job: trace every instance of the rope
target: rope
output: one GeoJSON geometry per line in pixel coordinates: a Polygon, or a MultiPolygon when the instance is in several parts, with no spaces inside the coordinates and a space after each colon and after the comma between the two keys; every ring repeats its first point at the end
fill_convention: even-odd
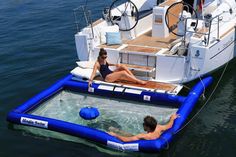
{"type": "Polygon", "coordinates": [[[185,85],[183,85],[183,87],[189,90],[191,90],[191,88],[185,85]]]}
{"type": "Polygon", "coordinates": [[[205,94],[206,88],[201,78],[201,76],[199,76],[199,78],[202,84],[204,89],[202,95],[201,95],[203,98],[204,101],[206,99],[205,94]]]}
{"type": "MultiPolygon", "coordinates": [[[[215,92],[224,75],[229,63],[229,61],[228,61],[225,66],[219,79],[217,82],[216,86],[215,87],[204,104],[194,116],[183,126],[178,130],[174,133],[176,134],[182,130],[189,124],[191,123],[189,122],[192,122],[203,109],[207,104],[208,103],[215,92]]],[[[234,51],[233,50],[229,57],[230,59],[230,57],[234,51]]],[[[203,86],[204,88],[204,93],[205,91],[205,86],[203,86]]],[[[199,77],[202,83],[203,83],[200,77],[199,77]]]]}

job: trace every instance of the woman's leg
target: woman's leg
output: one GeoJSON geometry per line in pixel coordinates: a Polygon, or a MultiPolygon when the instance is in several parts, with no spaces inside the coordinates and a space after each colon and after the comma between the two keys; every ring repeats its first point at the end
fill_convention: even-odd
{"type": "Polygon", "coordinates": [[[133,76],[134,76],[132,72],[124,65],[118,64],[117,68],[114,72],[120,71],[124,70],[125,71],[129,74],[133,76]]]}
{"type": "Polygon", "coordinates": [[[130,81],[136,83],[142,84],[146,84],[146,81],[144,81],[140,80],[129,74],[125,71],[124,70],[122,71],[114,72],[108,75],[107,76],[105,80],[105,81],[110,82],[114,82],[119,80],[123,80],[130,81]]]}

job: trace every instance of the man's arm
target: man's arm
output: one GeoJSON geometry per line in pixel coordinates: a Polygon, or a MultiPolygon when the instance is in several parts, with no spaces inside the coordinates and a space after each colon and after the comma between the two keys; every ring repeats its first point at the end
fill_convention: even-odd
{"type": "Polygon", "coordinates": [[[168,123],[164,125],[160,125],[158,126],[162,132],[169,129],[173,126],[174,120],[179,117],[179,115],[175,113],[176,114],[172,114],[168,123]]]}
{"type": "Polygon", "coordinates": [[[170,120],[166,125],[160,125],[156,126],[159,127],[154,131],[156,132],[157,130],[158,134],[159,135],[153,135],[152,133],[152,135],[145,133],[140,134],[133,136],[128,137],[119,135],[113,132],[109,132],[109,134],[116,137],[121,140],[121,141],[126,142],[134,141],[142,139],[147,140],[153,139],[155,136],[155,138],[159,138],[159,137],[161,133],[162,132],[166,130],[167,130],[172,127],[175,119],[179,117],[179,115],[175,113],[171,115],[170,120]]]}
{"type": "Polygon", "coordinates": [[[138,140],[143,139],[148,139],[147,134],[140,134],[128,137],[120,135],[117,134],[113,132],[109,132],[110,135],[114,136],[124,142],[129,142],[138,140]]]}

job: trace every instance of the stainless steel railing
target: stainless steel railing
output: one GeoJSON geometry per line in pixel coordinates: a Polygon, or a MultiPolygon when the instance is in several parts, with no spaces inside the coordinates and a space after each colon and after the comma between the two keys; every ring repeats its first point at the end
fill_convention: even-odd
{"type": "Polygon", "coordinates": [[[86,6],[84,5],[82,5],[74,9],[73,10],[74,18],[77,32],[79,32],[81,29],[80,24],[81,26],[81,14],[85,20],[86,24],[86,26],[90,27],[91,29],[92,34],[92,38],[94,38],[94,33],[93,26],[92,17],[91,19],[92,15],[91,10],[88,10],[86,6]]]}
{"type": "Polygon", "coordinates": [[[204,20],[204,24],[209,26],[205,27],[205,26],[203,27],[208,28],[208,31],[206,32],[197,32],[196,30],[192,31],[191,30],[187,30],[187,26],[188,20],[195,20],[191,18],[186,18],[185,21],[186,19],[185,24],[185,30],[183,41],[184,41],[184,45],[187,43],[185,43],[186,41],[186,36],[187,32],[206,36],[208,37],[204,39],[205,44],[206,48],[209,45],[210,41],[210,39],[212,31],[211,28],[212,30],[212,24],[213,20],[217,19],[217,33],[216,40],[219,41],[220,39],[220,35],[219,37],[220,31],[220,26],[219,24],[222,19],[219,17],[223,14],[227,12],[224,12],[208,20],[204,20]]]}

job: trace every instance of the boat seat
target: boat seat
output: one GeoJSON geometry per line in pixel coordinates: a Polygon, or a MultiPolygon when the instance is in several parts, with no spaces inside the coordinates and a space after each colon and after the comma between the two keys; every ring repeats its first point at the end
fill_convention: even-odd
{"type": "Polygon", "coordinates": [[[96,61],[78,61],[75,63],[79,66],[78,67],[85,69],[93,69],[95,62],[96,61]]]}
{"type": "MultiPolygon", "coordinates": [[[[75,77],[83,80],[87,80],[90,79],[91,76],[93,72],[93,69],[85,68],[78,67],[74,68],[71,72],[71,74],[75,77]]],[[[100,74],[98,70],[95,74],[95,76],[100,76],[100,74]]]]}

